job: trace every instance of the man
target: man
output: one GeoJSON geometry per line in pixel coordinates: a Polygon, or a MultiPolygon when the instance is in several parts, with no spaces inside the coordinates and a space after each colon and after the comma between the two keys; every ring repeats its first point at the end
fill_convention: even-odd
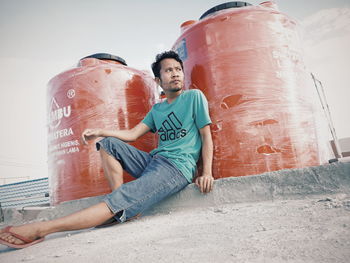
{"type": "Polygon", "coordinates": [[[142,121],[132,129],[115,131],[100,129],[86,129],[81,136],[84,142],[101,137],[106,137],[95,145],[100,152],[104,173],[112,190],[111,194],[107,195],[103,202],[91,207],[62,218],[44,222],[38,222],[21,226],[2,229],[0,235],[0,243],[11,247],[22,248],[42,241],[44,237],[50,233],[88,228],[105,224],[111,220],[122,222],[134,217],[161,200],[179,191],[191,183],[196,169],[196,165],[201,153],[203,162],[203,173],[194,180],[202,193],[210,192],[213,187],[212,167],[213,147],[209,124],[211,123],[209,115],[207,102],[203,94],[198,90],[183,91],[184,81],[183,64],[178,55],[171,50],[158,55],[152,66],[156,81],[162,88],[166,96],[166,100],[153,106],[151,110],[142,121]],[[159,139],[159,146],[150,153],[143,152],[127,144],[126,142],[135,140],[149,131],[158,133],[159,139]],[[123,185],[123,169],[138,179],[123,185]]]}

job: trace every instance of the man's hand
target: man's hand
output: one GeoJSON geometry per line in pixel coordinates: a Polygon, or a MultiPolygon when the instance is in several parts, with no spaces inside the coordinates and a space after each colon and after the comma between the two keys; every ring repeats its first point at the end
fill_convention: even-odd
{"type": "Polygon", "coordinates": [[[90,140],[92,140],[102,136],[101,131],[100,129],[85,129],[82,134],[81,138],[84,144],[87,145],[87,141],[90,140]]]}
{"type": "Polygon", "coordinates": [[[196,178],[195,183],[198,187],[202,193],[208,193],[213,190],[214,179],[212,175],[208,174],[203,174],[203,175],[196,178]]]}

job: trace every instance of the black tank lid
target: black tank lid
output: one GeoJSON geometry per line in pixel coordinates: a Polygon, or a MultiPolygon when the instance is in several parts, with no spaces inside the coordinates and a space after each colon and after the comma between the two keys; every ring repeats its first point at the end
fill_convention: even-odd
{"type": "Polygon", "coordinates": [[[126,61],[122,58],[118,56],[113,55],[106,53],[95,53],[97,54],[90,55],[83,58],[81,59],[90,58],[94,58],[102,60],[110,60],[114,61],[119,62],[124,65],[127,66],[126,61]]]}
{"type": "Polygon", "coordinates": [[[218,5],[210,9],[203,14],[200,18],[200,20],[213,13],[222,10],[232,8],[236,8],[248,6],[251,6],[252,4],[245,2],[235,1],[237,2],[229,2],[218,5]]]}

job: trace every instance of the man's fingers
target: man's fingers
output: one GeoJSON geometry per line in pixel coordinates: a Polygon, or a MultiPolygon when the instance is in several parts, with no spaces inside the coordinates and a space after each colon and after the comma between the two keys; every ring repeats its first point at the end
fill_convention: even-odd
{"type": "Polygon", "coordinates": [[[212,177],[208,177],[206,178],[205,179],[203,184],[204,186],[204,192],[207,193],[211,192],[211,191],[213,187],[213,179],[212,177]]]}
{"type": "Polygon", "coordinates": [[[89,129],[85,129],[82,134],[81,138],[84,144],[87,145],[88,143],[87,141],[92,139],[96,136],[95,132],[96,134],[95,130],[89,129]]]}
{"type": "Polygon", "coordinates": [[[85,137],[84,132],[81,137],[81,139],[84,145],[88,144],[87,143],[85,139],[85,137]]]}
{"type": "Polygon", "coordinates": [[[81,136],[81,138],[84,144],[87,145],[86,136],[88,136],[89,130],[89,129],[85,129],[87,130],[84,130],[81,136]]]}
{"type": "Polygon", "coordinates": [[[206,191],[206,180],[204,180],[206,179],[202,180],[202,193],[205,193],[206,191]]]}
{"type": "Polygon", "coordinates": [[[204,177],[202,181],[202,191],[203,193],[207,193],[208,191],[208,178],[206,177],[204,177]]]}
{"type": "Polygon", "coordinates": [[[211,182],[210,187],[210,191],[214,190],[213,189],[214,179],[212,179],[211,182]]]}
{"type": "Polygon", "coordinates": [[[199,180],[198,176],[195,180],[195,184],[198,185],[196,186],[200,188],[199,180]]]}
{"type": "Polygon", "coordinates": [[[211,190],[212,186],[212,178],[208,178],[207,185],[207,192],[208,194],[211,190]]]}
{"type": "Polygon", "coordinates": [[[207,192],[210,192],[212,188],[212,182],[213,182],[212,178],[208,178],[207,192]]]}
{"type": "Polygon", "coordinates": [[[202,179],[200,176],[197,181],[197,185],[200,191],[201,193],[202,191],[202,179]]]}
{"type": "Polygon", "coordinates": [[[201,193],[202,191],[202,194],[204,190],[203,185],[203,178],[202,177],[198,177],[197,180],[197,185],[201,193]]]}
{"type": "Polygon", "coordinates": [[[199,190],[203,193],[208,193],[212,191],[213,187],[214,180],[213,177],[198,177],[197,179],[196,177],[195,184],[198,186],[199,190]]]}
{"type": "Polygon", "coordinates": [[[203,183],[203,192],[206,193],[207,193],[208,182],[207,178],[204,178],[203,183]]]}

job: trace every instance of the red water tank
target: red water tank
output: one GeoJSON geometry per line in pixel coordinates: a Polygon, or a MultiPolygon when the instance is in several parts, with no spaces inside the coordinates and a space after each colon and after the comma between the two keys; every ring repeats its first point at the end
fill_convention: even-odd
{"type": "Polygon", "coordinates": [[[212,132],[214,143],[214,157],[213,170],[215,178],[258,174],[263,172],[317,165],[327,162],[324,153],[328,151],[326,141],[322,141],[317,130],[315,114],[318,103],[311,77],[304,65],[301,44],[298,33],[297,22],[277,10],[276,3],[268,1],[256,6],[243,2],[232,2],[223,4],[210,9],[197,21],[188,21],[182,24],[182,33],[172,48],[177,51],[183,60],[186,80],[186,88],[193,88],[202,90],[208,99],[212,123],[212,132]]]}
{"type": "MultiPolygon", "coordinates": [[[[155,102],[156,84],[150,74],[126,66],[125,61],[119,57],[103,53],[99,53],[80,60],[78,67],[64,72],[54,77],[48,84],[48,132],[49,136],[48,147],[48,160],[51,196],[51,203],[56,204],[65,201],[109,193],[110,189],[104,177],[99,155],[95,148],[95,144],[91,143],[87,146],[83,145],[80,139],[81,134],[85,128],[128,129],[133,127],[140,122],[155,102]]],[[[149,151],[155,147],[155,136],[148,134],[131,144],[142,150],[149,151]]],[[[132,180],[130,175],[124,174],[124,182],[132,180]]]]}

